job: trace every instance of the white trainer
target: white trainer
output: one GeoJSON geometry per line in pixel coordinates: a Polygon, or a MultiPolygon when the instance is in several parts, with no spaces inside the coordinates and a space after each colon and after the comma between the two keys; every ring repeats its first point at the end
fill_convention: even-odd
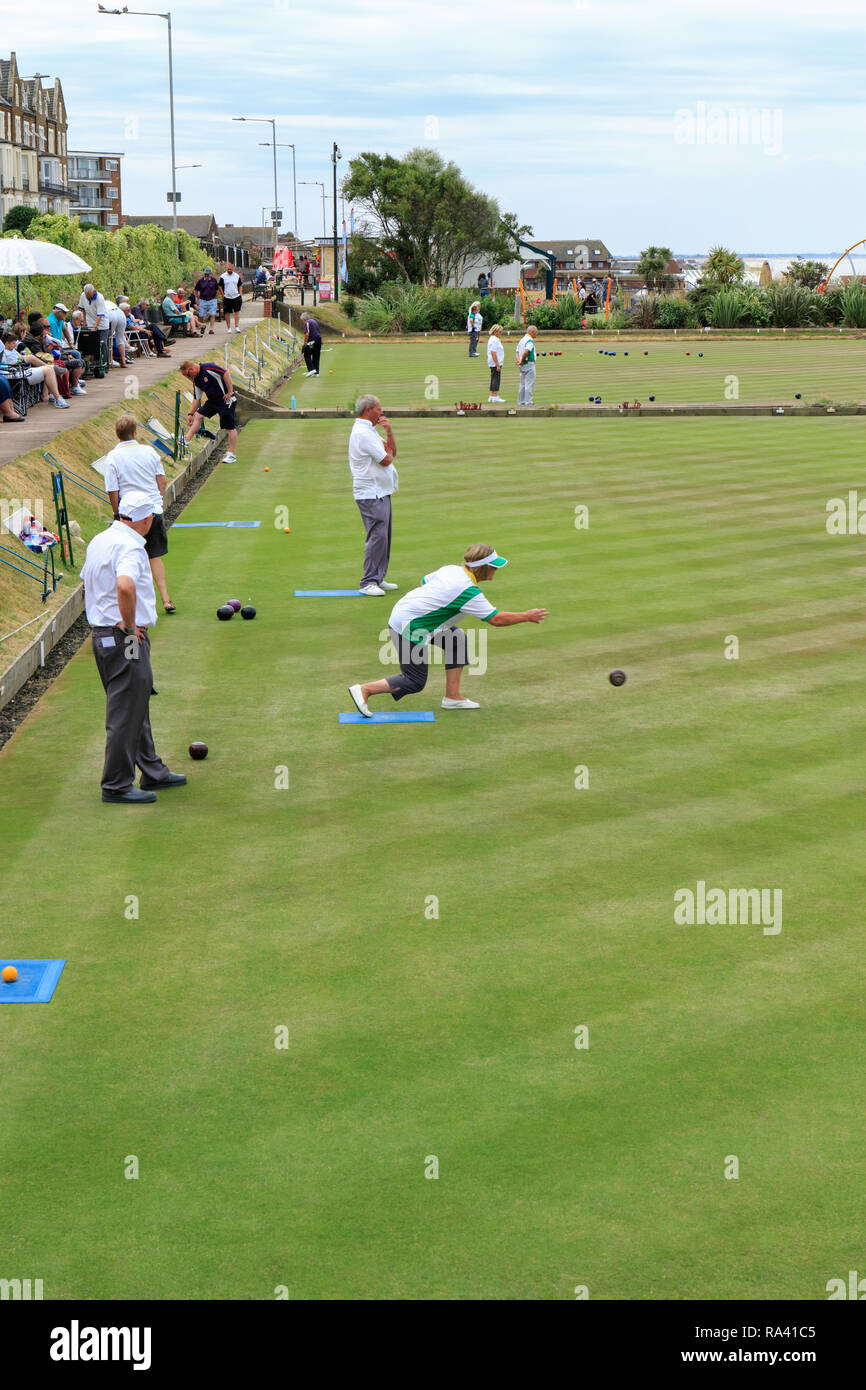
{"type": "Polygon", "coordinates": [[[349,692],[352,699],[360,713],[367,717],[372,717],[372,713],[362,695],[360,682],[349,687],[349,692]]]}
{"type": "Polygon", "coordinates": [[[237,461],[236,454],[229,452],[224,455],[223,462],[228,463],[233,463],[237,461]]]}
{"type": "Polygon", "coordinates": [[[393,591],[397,590],[399,586],[395,583],[390,582],[383,580],[381,582],[381,588],[385,591],[393,591]]]}
{"type": "Polygon", "coordinates": [[[442,709],[476,709],[481,706],[477,703],[465,698],[456,700],[443,696],[442,703],[442,709]]]}
{"type": "Polygon", "coordinates": [[[371,584],[361,588],[360,592],[367,596],[383,596],[385,592],[385,589],[376,584],[371,584]]]}
{"type": "Polygon", "coordinates": [[[79,384],[72,389],[72,394],[81,395],[86,395],[87,393],[84,387],[79,384]]]}

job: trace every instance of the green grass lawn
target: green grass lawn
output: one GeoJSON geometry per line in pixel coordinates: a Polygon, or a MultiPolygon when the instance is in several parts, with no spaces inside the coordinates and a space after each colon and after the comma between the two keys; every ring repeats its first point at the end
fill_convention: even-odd
{"type": "MultiPolygon", "coordinates": [[[[676,404],[702,402],[794,403],[798,391],[804,403],[822,400],[851,403],[865,399],[866,342],[858,340],[713,340],[711,333],[702,338],[634,341],[614,333],[568,340],[544,333],[538,340],[538,352],[562,351],[562,357],[538,357],[535,404],[587,403],[589,395],[600,395],[605,405],[638,399],[645,405],[652,394],[658,403],[676,404]],[[600,351],[617,352],[615,357],[600,355],[600,351]]],[[[364,391],[377,392],[385,406],[452,404],[458,400],[487,402],[490,375],[486,363],[486,334],[482,336],[478,360],[469,360],[465,335],[455,334],[452,344],[438,340],[393,343],[327,339],[321,360],[321,376],[307,380],[301,371],[281,394],[283,405],[294,395],[299,407],[345,407],[364,391]]],[[[504,339],[505,361],[501,393],[512,407],[516,404],[518,377],[514,354],[517,335],[504,339]]]]}
{"type": "Polygon", "coordinates": [[[580,1284],[596,1299],[824,1299],[826,1281],[862,1263],[862,851],[865,538],[827,536],[824,503],[862,480],[863,426],[857,419],[610,422],[526,420],[401,422],[393,577],[406,587],[477,540],[489,540],[512,562],[487,589],[499,607],[549,606],[547,624],[488,631],[487,671],[464,679],[478,712],[443,713],[441,670],[411,706],[437,710],[432,726],[339,727],[350,680],[376,677],[389,600],[294,600],[294,587],[350,587],[358,582],[362,529],[348,487],[345,422],[253,423],[242,433],[239,464],[217,469],[183,520],[260,519],[259,530],[171,530],[168,570],[179,613],[155,629],[152,717],[159,750],[191,783],[138,810],[100,803],[103,697],[89,650],[74,660],[0,756],[0,954],[69,958],[51,1005],[2,1008],[2,1277],[42,1277],[46,1298],[268,1299],[284,1284],[294,1299],[571,1299],[580,1284]],[[784,927],[674,925],[674,892],[697,884],[783,890],[784,927]],[[217,623],[214,609],[231,596],[258,605],[256,622],[217,623]],[[204,764],[185,757],[191,739],[210,743],[204,764]],[[291,508],[291,535],[273,524],[279,506],[291,508]],[[724,1179],[727,1156],[739,1158],[739,1180],[724,1179]],[[577,1026],[589,1027],[589,1049],[574,1049],[577,1026]],[[140,1161],[138,1181],[123,1177],[128,1155],[140,1161]],[[619,665],[629,678],[617,691],[606,678],[619,665]],[[573,525],[579,504],[589,506],[589,529],[573,525]],[[138,920],[124,917],[128,895],[140,898],[138,920]],[[589,788],[574,789],[576,767],[588,767],[589,788]],[[739,637],[739,660],[723,656],[730,636],[739,637]]]}

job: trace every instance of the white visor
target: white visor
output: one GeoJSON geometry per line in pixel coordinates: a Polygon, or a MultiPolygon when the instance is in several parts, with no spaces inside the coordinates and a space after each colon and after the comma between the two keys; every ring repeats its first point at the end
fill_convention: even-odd
{"type": "Polygon", "coordinates": [[[470,562],[464,562],[467,567],[471,569],[489,566],[496,568],[502,567],[508,563],[506,559],[499,556],[495,550],[488,555],[478,560],[470,562]]]}

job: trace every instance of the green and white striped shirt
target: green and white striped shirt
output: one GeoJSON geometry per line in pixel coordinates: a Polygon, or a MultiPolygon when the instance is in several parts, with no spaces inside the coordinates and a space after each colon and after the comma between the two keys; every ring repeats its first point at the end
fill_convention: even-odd
{"type": "Polygon", "coordinates": [[[400,636],[405,636],[414,644],[427,642],[432,634],[445,628],[458,625],[461,616],[472,616],[488,622],[498,611],[471,580],[462,566],[452,564],[443,567],[424,577],[421,585],[402,596],[393,607],[389,622],[390,628],[400,636]]]}

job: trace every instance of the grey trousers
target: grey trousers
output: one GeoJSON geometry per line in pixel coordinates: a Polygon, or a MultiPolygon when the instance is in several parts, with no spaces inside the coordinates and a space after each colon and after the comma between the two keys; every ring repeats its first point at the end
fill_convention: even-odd
{"type": "Polygon", "coordinates": [[[478,355],[477,351],[479,338],[479,333],[474,330],[469,330],[469,356],[473,357],[478,355]]]}
{"type": "Polygon", "coordinates": [[[381,584],[387,573],[390,556],[392,529],[391,496],[375,499],[355,499],[365,526],[365,542],[363,576],[359,587],[363,588],[372,584],[381,584]]]}
{"type": "Polygon", "coordinates": [[[401,666],[401,675],[386,677],[393,699],[398,701],[407,695],[418,693],[424,689],[428,678],[429,648],[431,643],[441,647],[444,653],[446,670],[468,666],[468,649],[466,633],[459,627],[449,627],[434,635],[428,642],[414,644],[406,637],[399,636],[393,629],[388,629],[401,666]]]}
{"type": "Polygon", "coordinates": [[[536,363],[526,363],[519,368],[519,376],[518,405],[533,405],[533,393],[536,376],[536,363]]]}
{"type": "Polygon", "coordinates": [[[133,785],[136,764],[147,777],[155,781],[164,781],[170,771],[156,754],[149,719],[149,700],[153,688],[149,636],[139,643],[114,627],[93,627],[92,644],[100,677],[106,692],[106,747],[102,783],[103,791],[123,792],[133,785]]]}

